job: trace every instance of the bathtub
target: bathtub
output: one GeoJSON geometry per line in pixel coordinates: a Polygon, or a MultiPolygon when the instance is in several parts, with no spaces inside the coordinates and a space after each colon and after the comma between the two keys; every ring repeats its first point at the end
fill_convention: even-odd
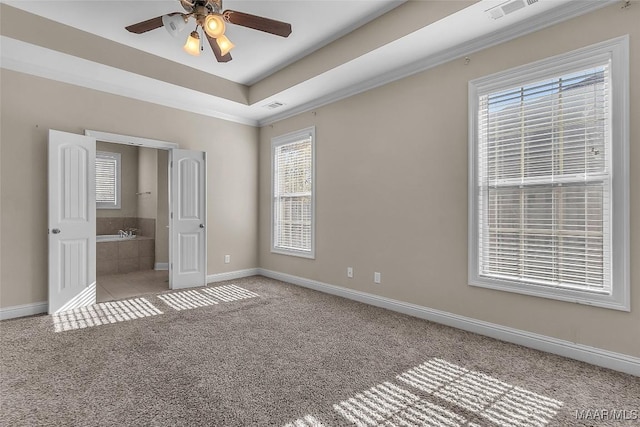
{"type": "Polygon", "coordinates": [[[103,242],[118,241],[135,239],[138,236],[132,235],[134,236],[124,236],[124,237],[117,234],[113,235],[97,235],[96,238],[96,242],[103,242]]]}

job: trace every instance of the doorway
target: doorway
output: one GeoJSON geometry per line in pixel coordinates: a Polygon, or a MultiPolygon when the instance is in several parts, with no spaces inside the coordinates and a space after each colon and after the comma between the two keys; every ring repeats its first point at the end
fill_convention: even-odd
{"type": "Polygon", "coordinates": [[[169,207],[168,150],[132,145],[111,143],[98,140],[96,144],[96,273],[97,279],[96,296],[97,302],[104,302],[169,290],[169,207]]]}
{"type": "MultiPolygon", "coordinates": [[[[158,169],[155,163],[156,176],[142,181],[155,185],[155,198],[153,190],[135,191],[135,197],[148,196],[140,202],[144,211],[145,202],[156,209],[156,222],[152,225],[133,216],[125,226],[125,219],[118,219],[117,230],[108,230],[107,239],[116,238],[119,244],[140,233],[137,250],[140,259],[140,245],[146,246],[142,250],[145,259],[133,260],[134,249],[126,246],[123,251],[130,251],[122,268],[132,270],[135,262],[139,268],[141,262],[149,266],[153,262],[153,271],[162,271],[161,255],[155,263],[156,243],[142,243],[149,235],[160,236],[165,232],[168,236],[168,288],[177,289],[202,286],[206,284],[207,237],[206,228],[206,152],[182,150],[174,143],[89,130],[82,135],[50,130],[48,159],[49,201],[48,241],[49,253],[49,314],[76,309],[96,303],[97,283],[96,277],[97,239],[96,196],[103,188],[96,189],[96,141],[148,149],[152,158],[164,157],[160,150],[167,151],[166,181],[167,197],[158,199],[158,169]],[[159,216],[164,204],[168,210],[159,216]]],[[[122,200],[106,197],[104,201],[122,207],[122,200]]],[[[149,273],[161,276],[167,273],[149,273]]],[[[111,196],[120,193],[113,190],[111,196]]]]}

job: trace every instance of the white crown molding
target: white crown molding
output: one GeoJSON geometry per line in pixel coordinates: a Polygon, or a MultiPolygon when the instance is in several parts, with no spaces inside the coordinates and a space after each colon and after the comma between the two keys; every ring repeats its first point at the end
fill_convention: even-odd
{"type": "Polygon", "coordinates": [[[567,341],[534,333],[487,322],[389,298],[337,286],[313,280],[260,268],[258,273],[263,276],[356,301],[398,312],[493,338],[577,360],[633,375],[640,376],[640,358],[567,341]]]}
{"type": "MultiPolygon", "coordinates": [[[[339,90],[266,118],[259,121],[259,126],[265,126],[332,103],[410,76],[448,62],[537,31],[578,16],[594,11],[616,2],[616,0],[572,1],[560,7],[553,9],[547,14],[537,15],[526,21],[522,21],[483,37],[462,44],[434,55],[422,58],[412,63],[383,74],[345,89],[339,90]]],[[[278,98],[276,94],[270,98],[278,98]]]]}
{"type": "Polygon", "coordinates": [[[4,36],[0,36],[0,67],[6,69],[125,97],[229,121],[254,126],[259,122],[245,113],[248,106],[193,90],[73,56],[4,36]]]}
{"type": "MultiPolygon", "coordinates": [[[[338,75],[340,66],[320,75],[337,82],[333,85],[327,85],[325,94],[301,103],[281,112],[269,112],[260,107],[266,100],[260,100],[251,105],[245,105],[122,70],[27,43],[4,36],[0,37],[1,67],[7,69],[126,97],[221,119],[253,126],[264,126],[337,101],[409,76],[447,62],[547,27],[571,18],[593,11],[611,4],[618,0],[592,0],[588,1],[570,1],[545,13],[530,18],[489,34],[458,45],[439,53],[420,58],[413,62],[348,87],[340,87],[339,78],[332,79],[333,74],[338,75]]],[[[303,94],[307,89],[307,81],[285,90],[291,94],[303,94]]],[[[356,67],[361,57],[347,63],[356,67]]],[[[393,47],[386,45],[376,50],[382,52],[393,47]]],[[[284,91],[267,98],[277,99],[284,91]]]]}

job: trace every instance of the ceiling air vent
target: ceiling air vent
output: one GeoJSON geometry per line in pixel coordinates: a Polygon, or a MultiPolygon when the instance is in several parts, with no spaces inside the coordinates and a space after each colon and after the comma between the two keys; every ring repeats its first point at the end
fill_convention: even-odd
{"type": "Polygon", "coordinates": [[[523,0],[518,0],[502,5],[502,9],[505,15],[507,15],[525,7],[525,4],[523,0]]]}
{"type": "Polygon", "coordinates": [[[268,109],[271,110],[279,108],[285,105],[286,104],[279,102],[275,101],[273,102],[268,104],[263,106],[263,107],[268,109]]]}
{"type": "Polygon", "coordinates": [[[486,11],[488,12],[490,17],[495,20],[512,13],[523,8],[527,5],[531,5],[538,2],[540,0],[515,0],[505,2],[486,11]]]}

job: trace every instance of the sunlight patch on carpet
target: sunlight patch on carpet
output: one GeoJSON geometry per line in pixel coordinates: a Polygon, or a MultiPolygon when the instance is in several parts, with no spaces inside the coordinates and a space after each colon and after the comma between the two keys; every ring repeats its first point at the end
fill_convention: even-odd
{"type": "MultiPolygon", "coordinates": [[[[358,427],[385,426],[479,427],[483,425],[506,427],[544,427],[551,421],[563,405],[561,401],[540,395],[512,385],[478,372],[472,371],[440,359],[433,359],[396,376],[397,380],[420,391],[420,396],[392,382],[384,382],[332,406],[334,410],[347,421],[358,427]],[[428,400],[430,395],[437,398],[437,403],[446,402],[452,406],[444,407],[428,400]],[[490,423],[478,423],[482,419],[490,423]]],[[[283,427],[309,427],[322,425],[314,416],[309,415],[287,424],[283,427]]]]}
{"type": "Polygon", "coordinates": [[[562,406],[563,402],[537,394],[509,384],[481,373],[472,371],[440,359],[433,359],[395,377],[400,381],[476,414],[500,426],[513,426],[522,427],[545,426],[552,420],[562,406]]]}
{"type": "Polygon", "coordinates": [[[284,427],[326,427],[312,415],[307,415],[305,416],[285,425],[284,427]]]}
{"type": "Polygon", "coordinates": [[[218,304],[218,302],[211,298],[195,290],[190,290],[186,291],[182,291],[164,294],[156,296],[172,308],[178,311],[210,306],[218,304]]]}
{"type": "Polygon", "coordinates": [[[133,299],[100,303],[90,306],[81,307],[58,313],[52,315],[55,332],[60,332],[80,329],[102,325],[121,322],[158,315],[163,313],[143,297],[133,299]]]}
{"type": "Polygon", "coordinates": [[[465,418],[445,408],[427,401],[392,383],[385,382],[333,406],[334,410],[347,420],[359,427],[374,426],[461,426],[466,424],[465,418]]]}
{"type": "Polygon", "coordinates": [[[203,289],[203,293],[204,292],[211,296],[224,302],[230,302],[250,298],[259,297],[259,295],[246,289],[240,287],[235,285],[223,285],[225,286],[220,286],[203,289]]]}

